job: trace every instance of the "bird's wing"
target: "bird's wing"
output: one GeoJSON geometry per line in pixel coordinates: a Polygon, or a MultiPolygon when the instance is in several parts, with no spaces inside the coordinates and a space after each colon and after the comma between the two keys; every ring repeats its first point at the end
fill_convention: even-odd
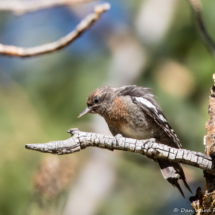
{"type": "Polygon", "coordinates": [[[161,110],[157,104],[155,100],[153,100],[141,97],[133,97],[135,96],[131,97],[133,102],[134,103],[140,107],[144,112],[154,119],[154,120],[165,132],[172,140],[176,145],[179,148],[183,147],[182,146],[177,136],[174,131],[169,124],[166,118],[163,114],[161,110]]]}
{"type": "Polygon", "coordinates": [[[117,90],[118,96],[130,96],[133,102],[134,103],[140,107],[144,112],[154,119],[154,120],[165,132],[175,144],[175,147],[179,148],[183,147],[182,146],[174,131],[169,124],[166,118],[163,114],[160,107],[156,101],[153,94],[152,95],[149,88],[145,88],[134,85],[129,85],[127,86],[121,87],[117,90]]]}

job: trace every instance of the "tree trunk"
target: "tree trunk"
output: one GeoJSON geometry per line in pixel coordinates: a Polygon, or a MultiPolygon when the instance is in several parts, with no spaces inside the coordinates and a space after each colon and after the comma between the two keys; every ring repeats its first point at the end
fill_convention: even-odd
{"type": "MultiPolygon", "coordinates": [[[[215,213],[215,176],[210,174],[210,173],[204,171],[205,183],[205,190],[201,192],[201,188],[199,187],[196,192],[196,196],[194,196],[190,198],[191,204],[195,212],[194,214],[199,215],[211,215],[215,213]]],[[[214,168],[214,160],[213,156],[215,155],[215,84],[214,85],[211,89],[211,94],[209,97],[209,102],[208,111],[210,118],[205,125],[207,133],[205,137],[204,136],[205,152],[206,154],[212,157],[212,168],[214,168]]],[[[213,76],[214,82],[215,82],[215,73],[213,76]]]]}

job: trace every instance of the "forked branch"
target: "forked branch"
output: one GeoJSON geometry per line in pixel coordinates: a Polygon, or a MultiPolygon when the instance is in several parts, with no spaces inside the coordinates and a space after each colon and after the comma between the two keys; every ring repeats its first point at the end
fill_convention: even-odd
{"type": "Polygon", "coordinates": [[[215,175],[215,171],[212,164],[212,158],[205,154],[199,152],[191,151],[184,149],[179,149],[173,148],[163,144],[159,144],[155,142],[155,139],[139,140],[129,138],[125,138],[120,135],[115,136],[117,137],[106,136],[101,134],[82,132],[77,129],[70,129],[67,133],[71,133],[72,137],[66,140],[60,141],[55,141],[43,144],[27,144],[25,147],[29,149],[46,153],[58,154],[59,155],[74,153],[84,149],[91,146],[96,147],[103,148],[111,150],[121,150],[128,151],[145,155],[149,157],[156,158],[167,159],[176,162],[185,164],[196,167],[202,169],[211,174],[215,175]]]}

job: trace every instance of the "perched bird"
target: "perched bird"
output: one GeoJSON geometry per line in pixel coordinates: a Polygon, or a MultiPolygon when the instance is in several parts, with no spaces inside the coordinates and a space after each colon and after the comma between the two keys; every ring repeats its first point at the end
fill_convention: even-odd
{"type": "MultiPolygon", "coordinates": [[[[163,114],[160,107],[156,101],[154,95],[151,94],[150,89],[141,87],[134,85],[127,85],[129,86],[115,87],[103,86],[93,91],[89,96],[87,100],[87,108],[77,117],[80,117],[89,113],[98,114],[102,116],[107,123],[110,130],[113,135],[121,134],[122,136],[137,139],[144,139],[155,138],[157,143],[161,143],[176,148],[181,148],[182,146],[174,131],[169,124],[166,118],[163,114]]],[[[164,178],[175,187],[177,187],[184,198],[184,194],[178,182],[179,179],[181,179],[189,191],[192,192],[188,185],[181,164],[162,159],[153,159],[158,162],[164,178]]]]}

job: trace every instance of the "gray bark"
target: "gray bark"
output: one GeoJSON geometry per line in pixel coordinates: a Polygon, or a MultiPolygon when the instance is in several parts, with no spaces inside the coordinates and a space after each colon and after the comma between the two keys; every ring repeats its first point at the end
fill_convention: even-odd
{"type": "Polygon", "coordinates": [[[165,159],[180,163],[185,164],[196,167],[202,169],[211,174],[215,175],[215,171],[212,164],[212,158],[208,155],[199,152],[191,151],[184,149],[179,149],[155,142],[155,139],[139,140],[128,138],[123,137],[120,135],[113,137],[100,134],[93,133],[81,132],[77,128],[71,129],[67,133],[71,133],[72,137],[66,140],[60,141],[53,141],[48,143],[42,144],[26,144],[25,148],[46,153],[58,154],[59,155],[74,153],[84,149],[91,146],[96,147],[102,148],[110,150],[119,150],[128,151],[145,155],[149,157],[165,159]]]}

